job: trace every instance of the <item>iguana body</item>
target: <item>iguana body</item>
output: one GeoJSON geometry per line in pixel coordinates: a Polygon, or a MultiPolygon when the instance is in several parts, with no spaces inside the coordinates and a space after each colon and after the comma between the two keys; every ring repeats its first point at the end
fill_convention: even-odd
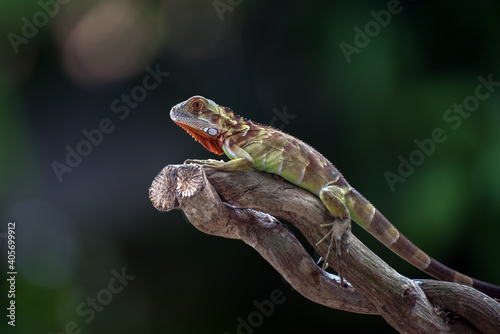
{"type": "Polygon", "coordinates": [[[292,136],[268,126],[260,125],[236,115],[230,110],[200,96],[195,96],[173,107],[170,113],[172,120],[183,128],[210,151],[219,155],[226,154],[231,160],[227,162],[212,160],[188,160],[187,163],[197,163],[204,166],[229,171],[251,168],[279,175],[288,181],[317,195],[335,218],[330,230],[320,242],[330,238],[330,249],[335,241],[340,261],[340,242],[342,238],[347,238],[350,231],[351,218],[385,245],[404,259],[423,271],[438,279],[455,282],[473,287],[495,298],[500,298],[500,287],[471,278],[447,267],[430,257],[407,239],[368,201],[352,187],[348,183],[337,169],[322,155],[310,146],[292,136]]]}

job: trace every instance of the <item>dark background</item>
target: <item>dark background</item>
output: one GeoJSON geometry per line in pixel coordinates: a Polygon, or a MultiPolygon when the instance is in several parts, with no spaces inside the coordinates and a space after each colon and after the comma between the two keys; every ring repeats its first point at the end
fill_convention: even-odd
{"type": "MultiPolygon", "coordinates": [[[[500,179],[500,92],[496,90],[455,129],[443,117],[447,110],[475,93],[479,75],[500,82],[500,5],[494,1],[424,3],[419,1],[402,1],[388,24],[373,31],[369,43],[347,60],[339,45],[343,42],[354,46],[355,26],[364,31],[374,14],[389,7],[386,1],[318,2],[290,1],[168,1],[70,1],[63,5],[46,0],[51,15],[45,24],[40,2],[0,1],[0,219],[2,277],[7,273],[7,222],[16,221],[16,328],[9,327],[3,311],[0,332],[19,333],[85,333],[237,333],[238,318],[247,319],[257,310],[254,303],[269,299],[273,290],[280,289],[285,299],[251,333],[356,333],[368,330],[393,331],[381,317],[352,314],[316,305],[290,289],[270,265],[243,242],[207,236],[191,226],[178,211],[159,213],[150,203],[147,191],[154,177],[165,165],[180,163],[189,158],[216,158],[169,119],[170,107],[194,95],[202,95],[255,121],[269,124],[278,111],[296,116],[287,123],[274,123],[318,149],[340,169],[346,178],[412,241],[438,260],[470,275],[499,285],[500,179]],[[406,159],[418,148],[414,141],[428,139],[435,128],[441,128],[447,136],[393,192],[383,173],[397,173],[400,156],[406,159]],[[67,147],[74,149],[85,137],[82,131],[95,129],[107,117],[114,126],[79,164],[58,178],[53,163],[66,164],[67,147]],[[125,115],[111,105],[124,94],[140,93],[148,67],[170,73],[125,115]],[[23,25],[35,18],[41,27],[14,48],[11,34],[23,37],[23,25]],[[119,293],[109,293],[114,270],[133,277],[119,293]],[[88,310],[87,299],[97,297],[106,302],[93,318],[77,309],[88,310]],[[218,13],[213,3],[227,6],[224,13],[218,13]]],[[[427,276],[403,262],[356,225],[352,231],[402,274],[415,278],[427,276]]],[[[6,280],[2,278],[0,303],[3,310],[8,306],[6,280]]]]}

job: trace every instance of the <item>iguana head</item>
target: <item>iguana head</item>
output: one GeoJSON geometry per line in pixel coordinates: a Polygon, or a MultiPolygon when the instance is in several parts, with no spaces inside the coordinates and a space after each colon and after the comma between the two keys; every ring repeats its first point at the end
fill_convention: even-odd
{"type": "Polygon", "coordinates": [[[189,133],[192,137],[203,145],[208,150],[219,155],[225,154],[221,147],[224,140],[228,125],[231,121],[226,112],[224,107],[219,106],[215,102],[200,96],[194,96],[189,99],[176,105],[171,109],[170,114],[171,119],[189,133]]]}

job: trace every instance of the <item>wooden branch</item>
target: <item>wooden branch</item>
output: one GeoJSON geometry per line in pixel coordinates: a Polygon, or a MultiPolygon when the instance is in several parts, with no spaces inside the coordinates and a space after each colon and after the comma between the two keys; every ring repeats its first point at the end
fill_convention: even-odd
{"type": "MultiPolygon", "coordinates": [[[[395,328],[402,333],[493,333],[500,328],[500,304],[474,289],[453,283],[429,280],[413,281],[399,274],[368,249],[353,234],[349,239],[349,253],[342,258],[344,276],[350,284],[342,288],[337,277],[320,269],[291,232],[272,215],[288,220],[301,231],[312,246],[327,233],[327,229],[319,225],[331,222],[333,218],[316,196],[287,182],[278,176],[251,170],[224,172],[210,169],[204,170],[198,165],[171,165],[164,168],[155,179],[150,189],[150,199],[159,211],[168,211],[172,209],[183,209],[190,222],[197,228],[208,234],[242,240],[255,249],[300,293],[310,300],[329,307],[358,313],[379,314],[395,328]]],[[[327,250],[327,242],[322,242],[316,249],[318,253],[324,256],[327,250]]],[[[336,256],[329,256],[328,263],[338,269],[336,256]]]]}

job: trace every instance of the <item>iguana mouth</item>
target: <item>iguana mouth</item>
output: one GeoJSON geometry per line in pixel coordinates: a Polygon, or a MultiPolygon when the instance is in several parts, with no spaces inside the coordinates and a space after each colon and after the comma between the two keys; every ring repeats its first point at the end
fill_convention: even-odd
{"type": "Polygon", "coordinates": [[[220,155],[224,154],[222,147],[221,136],[211,136],[206,132],[198,128],[202,122],[193,121],[193,119],[184,116],[185,110],[179,105],[175,105],[171,110],[170,115],[172,120],[178,125],[191,135],[195,140],[199,142],[208,150],[213,153],[220,155]]]}

